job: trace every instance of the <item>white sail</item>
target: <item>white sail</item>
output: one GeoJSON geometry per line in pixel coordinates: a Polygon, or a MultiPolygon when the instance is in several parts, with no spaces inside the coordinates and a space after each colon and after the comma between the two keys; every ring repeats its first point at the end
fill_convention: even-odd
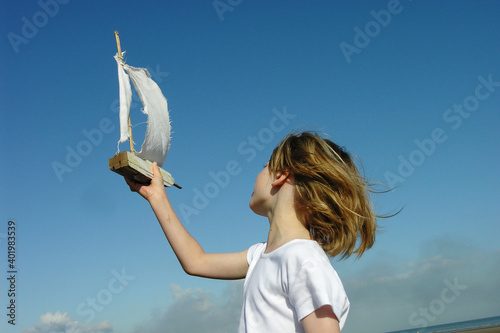
{"type": "Polygon", "coordinates": [[[119,93],[120,111],[119,110],[120,128],[120,139],[118,143],[122,143],[129,139],[128,122],[132,97],[131,87],[128,75],[124,72],[123,65],[118,56],[118,53],[114,57],[117,63],[118,67],[119,93]]]}
{"type": "MultiPolygon", "coordinates": [[[[157,162],[160,167],[164,164],[170,144],[170,138],[171,128],[167,101],[157,84],[151,78],[151,76],[147,70],[143,68],[137,68],[123,64],[123,67],[128,74],[126,81],[130,90],[130,84],[128,78],[130,78],[139,97],[143,105],[142,111],[148,116],[146,133],[144,141],[141,147],[141,151],[135,154],[143,159],[153,162],[157,162]]],[[[123,89],[124,96],[123,97],[124,101],[129,101],[127,106],[128,112],[124,111],[122,116],[122,89],[120,85],[120,128],[121,134],[120,143],[124,135],[122,131],[125,127],[127,131],[126,135],[128,139],[128,116],[130,107],[130,100],[126,88],[123,89]]],[[[122,86],[127,86],[124,82],[122,86]]]]}

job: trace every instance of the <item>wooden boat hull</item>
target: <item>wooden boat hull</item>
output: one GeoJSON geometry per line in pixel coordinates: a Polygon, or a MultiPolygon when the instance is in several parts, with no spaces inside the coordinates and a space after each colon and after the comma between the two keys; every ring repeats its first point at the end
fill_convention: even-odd
{"type": "MultiPolygon", "coordinates": [[[[153,177],[152,170],[152,162],[143,159],[127,151],[123,151],[108,160],[110,170],[135,181],[142,184],[148,185],[153,177]]],[[[166,187],[174,186],[180,188],[182,188],[176,184],[174,179],[171,174],[161,168],[159,169],[163,177],[164,185],[166,187]]]]}

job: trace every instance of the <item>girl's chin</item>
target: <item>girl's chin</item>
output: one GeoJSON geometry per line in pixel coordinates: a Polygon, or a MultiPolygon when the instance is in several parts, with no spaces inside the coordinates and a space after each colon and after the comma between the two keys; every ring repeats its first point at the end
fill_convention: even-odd
{"type": "Polygon", "coordinates": [[[256,212],[255,208],[256,208],[254,203],[252,199],[254,198],[251,198],[249,203],[249,207],[255,214],[256,212]]]}
{"type": "Polygon", "coordinates": [[[267,216],[266,212],[262,210],[262,208],[251,199],[249,203],[249,208],[256,214],[260,216],[267,216]]]}

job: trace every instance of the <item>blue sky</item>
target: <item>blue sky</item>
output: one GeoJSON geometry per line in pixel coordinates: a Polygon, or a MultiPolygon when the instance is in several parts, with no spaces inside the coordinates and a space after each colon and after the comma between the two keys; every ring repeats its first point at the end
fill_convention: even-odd
{"type": "MultiPolygon", "coordinates": [[[[16,326],[7,324],[8,288],[5,277],[0,280],[1,332],[195,332],[234,332],[237,325],[242,283],[191,278],[182,271],[147,203],[129,190],[122,178],[108,170],[107,160],[115,154],[118,138],[116,47],[113,32],[118,29],[129,65],[148,68],[169,102],[173,136],[165,167],[184,189],[166,189],[188,229],[209,252],[240,251],[266,238],[268,222],[247,209],[255,177],[280,139],[292,130],[321,130],[361,159],[366,177],[398,187],[391,193],[373,195],[379,213],[386,214],[405,208],[397,217],[379,220],[382,230],[373,248],[361,260],[333,261],[353,304],[344,332],[380,332],[498,315],[500,261],[497,239],[499,230],[500,75],[498,34],[500,5],[495,1],[314,1],[277,1],[262,3],[234,0],[161,2],[44,0],[1,3],[1,139],[3,150],[0,201],[0,239],[2,276],[7,276],[7,221],[16,221],[16,326]],[[213,178],[229,167],[237,167],[226,182],[217,184],[213,178]]],[[[144,121],[137,107],[131,113],[134,125],[144,121]]],[[[140,141],[143,124],[134,128],[135,141],[140,141]]]]}

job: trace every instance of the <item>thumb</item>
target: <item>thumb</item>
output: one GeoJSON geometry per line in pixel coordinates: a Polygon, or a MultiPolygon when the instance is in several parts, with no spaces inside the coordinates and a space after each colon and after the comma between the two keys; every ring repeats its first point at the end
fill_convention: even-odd
{"type": "Polygon", "coordinates": [[[163,177],[161,173],[160,169],[157,163],[158,162],[153,162],[152,167],[153,177],[152,182],[161,182],[163,185],[163,177]]]}
{"type": "Polygon", "coordinates": [[[152,169],[154,176],[158,176],[156,175],[160,174],[160,170],[158,165],[157,162],[153,162],[152,165],[152,169]]]}

